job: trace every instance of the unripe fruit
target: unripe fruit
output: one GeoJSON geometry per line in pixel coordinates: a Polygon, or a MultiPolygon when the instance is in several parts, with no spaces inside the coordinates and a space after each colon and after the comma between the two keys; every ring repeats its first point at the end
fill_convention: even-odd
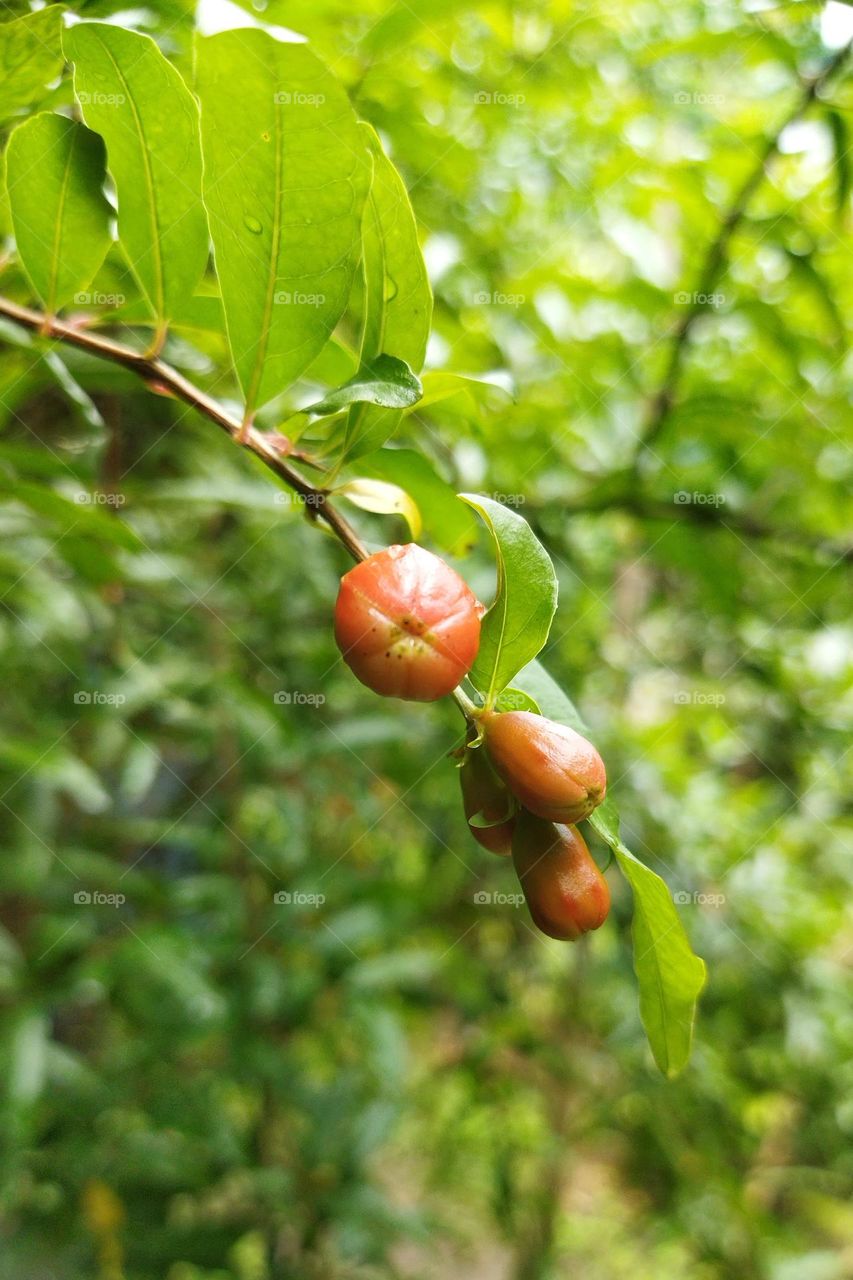
{"type": "Polygon", "coordinates": [[[576,940],[583,934],[600,927],[609,912],[610,898],[607,883],[591,856],[584,840],[574,826],[549,823],[522,809],[517,819],[512,844],[513,860],[533,922],[544,934],[559,940],[576,940]]]}
{"type": "Polygon", "coordinates": [[[606,775],[604,765],[596,749],[580,734],[568,727],[531,712],[516,711],[490,714],[482,718],[481,725],[490,758],[496,770],[523,806],[539,817],[553,822],[574,823],[586,818],[604,798],[606,790],[606,775]]]}
{"type": "Polygon", "coordinates": [[[467,673],[473,663],[479,645],[480,621],[484,609],[461,577],[443,561],[415,543],[388,547],[354,567],[342,579],[335,609],[335,637],[344,659],[359,680],[380,695],[429,702],[450,693],[467,673]]]}
{"type": "Polygon", "coordinates": [[[517,806],[512,796],[494,771],[483,747],[466,750],[464,760],[459,771],[464,810],[470,832],[480,845],[493,853],[504,856],[510,855],[517,806]],[[471,820],[479,815],[480,820],[490,824],[485,826],[474,825],[471,820]]]}

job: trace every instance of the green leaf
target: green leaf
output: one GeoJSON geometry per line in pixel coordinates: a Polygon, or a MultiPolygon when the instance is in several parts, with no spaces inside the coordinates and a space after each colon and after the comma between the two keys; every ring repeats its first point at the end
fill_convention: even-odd
{"type": "Polygon", "coordinates": [[[417,402],[421,394],[421,382],[403,361],[387,355],[380,355],[375,360],[364,366],[347,382],[326,395],[322,400],[300,411],[308,416],[317,417],[332,415],[353,404],[361,403],[398,408],[406,407],[417,402]]]}
{"type": "Polygon", "coordinates": [[[572,700],[537,660],[533,660],[519,671],[515,682],[518,687],[535,699],[543,714],[568,726],[585,735],[590,733],[589,728],[572,700]]]}
{"type": "MultiPolygon", "coordinates": [[[[382,148],[379,138],[369,125],[361,125],[373,162],[373,177],[364,213],[362,251],[364,282],[362,331],[360,359],[365,366],[384,351],[403,360],[417,372],[423,367],[432,316],[432,293],[419,243],[415,219],[404,184],[382,148]]],[[[372,409],[363,404],[351,408],[343,448],[343,456],[353,458],[378,447],[395,432],[402,415],[399,410],[372,409]]]]}
{"type": "Polygon", "coordinates": [[[197,105],[177,71],[166,61],[152,38],[99,22],[74,25],[65,35],[66,52],[75,65],[74,86],[85,122],[105,138],[109,168],[117,188],[119,237],[133,272],[147,298],[161,329],[192,294],[207,261],[209,244],[206,220],[201,198],[201,162],[197,105]]]}
{"type": "MultiPolygon", "coordinates": [[[[694,954],[666,883],[631,853],[620,838],[618,811],[609,796],[593,813],[588,821],[612,849],[633,890],[635,907],[633,927],[634,964],[639,986],[640,1014],[656,1062],[663,1073],[673,1078],[689,1060],[697,1000],[705,981],[705,963],[694,954]]],[[[534,696],[543,714],[588,735],[589,730],[573,702],[539,663],[534,661],[518,674],[517,685],[534,696]]]]}
{"type": "Polygon", "coordinates": [[[322,349],[346,307],[360,250],[360,222],[369,179],[369,160],[354,112],[338,82],[303,44],[278,42],[261,30],[240,29],[198,41],[197,70],[205,164],[205,192],[232,356],[245,399],[247,418],[296,379],[322,349]]]}
{"type": "Polygon", "coordinates": [[[61,39],[63,8],[57,4],[0,25],[0,121],[5,121],[42,98],[45,86],[60,75],[64,64],[61,39]]]}
{"type": "Polygon", "coordinates": [[[362,362],[368,362],[385,352],[404,360],[416,373],[422,369],[430,330],[432,311],[432,293],[419,243],[415,218],[406,189],[399,174],[384,152],[374,128],[362,123],[361,127],[373,160],[373,178],[364,212],[363,239],[363,263],[365,290],[361,353],[362,362]]]}
{"type": "Polygon", "coordinates": [[[112,212],[102,190],[105,177],[105,151],[102,139],[83,125],[56,114],[42,113],[22,123],[12,132],[7,153],[7,182],[15,239],[22,266],[49,314],[54,314],[90,282],[104,259],[110,241],[109,220],[112,212]]]}
{"type": "Polygon", "coordinates": [[[689,1061],[697,1001],[706,981],[706,969],[703,961],[694,954],[666,883],[633,855],[620,839],[618,814],[613,803],[607,800],[590,816],[590,823],[612,848],[621,869],[633,888],[635,908],[633,926],[634,966],[639,985],[640,1014],[657,1066],[670,1078],[676,1076],[689,1061]]]}
{"type": "Polygon", "coordinates": [[[480,513],[493,537],[497,559],[497,590],[495,600],[483,619],[479,652],[469,677],[476,688],[484,694],[486,706],[492,706],[497,696],[522,667],[540,651],[546,641],[557,605],[557,580],[550,558],[524,519],[493,500],[476,495],[460,494],[462,499],[480,513]]]}
{"type": "Polygon", "coordinates": [[[467,409],[473,414],[477,413],[488,401],[494,393],[512,398],[510,391],[500,383],[444,371],[431,371],[424,374],[422,380],[424,391],[423,397],[418,407],[420,409],[458,397],[464,397],[467,409]]]}
{"type": "Polygon", "coordinates": [[[439,476],[427,458],[413,450],[392,448],[387,448],[361,456],[358,461],[359,473],[396,484],[410,494],[420,510],[426,532],[436,544],[454,555],[464,555],[472,549],[477,539],[477,522],[471,511],[459,498],[452,487],[439,476]]]}

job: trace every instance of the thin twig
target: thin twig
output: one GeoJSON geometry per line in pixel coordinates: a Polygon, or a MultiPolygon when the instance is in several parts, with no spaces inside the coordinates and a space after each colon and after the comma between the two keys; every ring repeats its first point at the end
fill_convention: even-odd
{"type": "Polygon", "coordinates": [[[797,104],[766,141],[757,164],[737,192],[705,257],[691,301],[671,336],[669,353],[661,385],[649,402],[637,453],[638,457],[654,444],[666,424],[674,404],[680,380],[685,352],[695,323],[705,311],[726,264],[729,244],[745,215],[750,200],[764,179],[767,165],[777,152],[782,133],[808,110],[820,91],[843,65],[853,48],[853,39],[836,53],[816,76],[806,81],[797,104]]]}
{"type": "Polygon", "coordinates": [[[233,441],[254,454],[292,490],[302,497],[308,510],[325,523],[355,560],[364,560],[369,554],[349,523],[329,502],[326,490],[310,484],[281,454],[279,447],[264,433],[252,427],[241,436],[241,423],[227,412],[217,401],[201,390],[159,357],[148,357],[114,340],[58,320],[4,298],[0,298],[0,314],[41,336],[67,343],[91,354],[128,369],[156,390],[165,390],[196,410],[226,432],[233,441]]]}

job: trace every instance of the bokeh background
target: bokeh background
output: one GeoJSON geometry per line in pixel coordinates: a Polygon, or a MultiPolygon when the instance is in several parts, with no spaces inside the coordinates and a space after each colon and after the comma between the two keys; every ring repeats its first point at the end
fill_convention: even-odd
{"type": "MultiPolygon", "coordinates": [[[[598,934],[572,947],[533,934],[509,867],[469,840],[450,759],[462,726],[452,707],[378,702],[339,663],[329,620],[344,553],[213,427],[122,373],[0,327],[0,826],[2,830],[0,1275],[5,1280],[433,1280],[545,1280],[581,1272],[590,1280],[842,1280],[853,1275],[850,856],[853,834],[851,583],[851,111],[853,83],[842,64],[807,106],[808,86],[853,34],[853,8],[841,4],[463,0],[269,0],[262,18],[308,35],[379,130],[410,189],[437,298],[429,367],[475,374],[490,385],[411,415],[403,431],[453,485],[503,498],[530,521],[557,563],[561,605],[543,661],[580,704],[605,756],[630,845],[668,880],[708,974],[691,1065],[675,1083],[657,1074],[639,1023],[630,949],[630,895],[612,868],[613,916],[598,934]]],[[[224,400],[236,395],[218,339],[177,334],[169,357],[224,400]]],[[[164,0],[126,16],[187,67],[194,7],[164,0]]],[[[487,598],[494,570],[483,541],[459,567],[487,598]]],[[[393,519],[357,517],[372,546],[407,536],[393,519]]],[[[204,2],[200,23],[229,26],[240,10],[204,2]]],[[[99,0],[71,7],[96,18],[121,7],[99,0]]],[[[0,289],[25,297],[13,265],[0,289]]],[[[100,287],[123,292],[117,261],[100,287]]],[[[44,101],[69,102],[67,84],[44,101]]]]}

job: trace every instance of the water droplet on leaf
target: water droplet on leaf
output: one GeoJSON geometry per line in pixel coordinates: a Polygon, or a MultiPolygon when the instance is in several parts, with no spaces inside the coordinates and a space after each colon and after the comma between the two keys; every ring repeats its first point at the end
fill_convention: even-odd
{"type": "Polygon", "coordinates": [[[263,229],[259,220],[250,215],[244,215],[244,226],[253,234],[261,234],[263,229]]]}

